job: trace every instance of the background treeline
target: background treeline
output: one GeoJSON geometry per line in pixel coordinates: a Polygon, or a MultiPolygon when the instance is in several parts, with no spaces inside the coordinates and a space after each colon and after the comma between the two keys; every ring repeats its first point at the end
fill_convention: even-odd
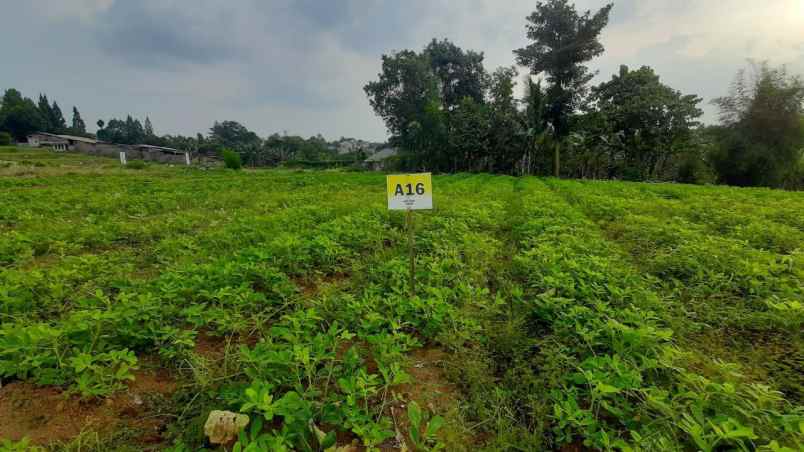
{"type": "Polygon", "coordinates": [[[804,87],[800,78],[765,63],[753,64],[751,73],[740,72],[730,94],[713,102],[721,109],[721,126],[701,126],[700,96],[682,93],[664,84],[650,66],[633,69],[624,66],[606,82],[590,87],[594,74],[584,64],[605,51],[598,37],[608,22],[611,4],[595,12],[580,13],[566,0],[551,0],[537,3],[536,9],[527,19],[527,45],[513,51],[517,64],[528,69],[521,79],[515,67],[502,67],[489,74],[483,66],[483,53],[463,49],[448,40],[433,40],[421,51],[405,50],[382,56],[382,72],[364,87],[374,111],[383,119],[391,135],[391,143],[403,150],[399,169],[445,172],[480,171],[519,175],[528,174],[581,178],[611,178],[631,180],[668,180],[693,183],[718,182],[739,185],[762,185],[792,188],[804,187],[802,107],[804,87]],[[515,96],[517,83],[522,83],[523,96],[515,96]]]}
{"type": "Polygon", "coordinates": [[[107,121],[97,120],[97,131],[94,135],[87,132],[85,123],[76,106],[72,111],[72,121],[68,124],[57,102],[49,102],[47,95],[40,95],[37,103],[21,94],[17,89],[6,89],[0,101],[0,145],[7,145],[14,141],[25,142],[31,133],[40,132],[90,137],[116,144],[145,144],[175,148],[210,156],[219,156],[225,148],[240,154],[243,164],[250,166],[273,166],[281,164],[293,164],[309,166],[328,166],[361,162],[380,145],[375,143],[371,147],[357,148],[349,152],[339,151],[339,143],[351,139],[343,138],[330,143],[319,134],[309,138],[277,133],[263,139],[236,121],[215,122],[207,135],[199,133],[195,136],[169,135],[157,135],[149,117],[143,121],[128,114],[125,119],[112,118],[107,121]]]}
{"type": "Polygon", "coordinates": [[[125,120],[113,118],[106,122],[98,121],[97,137],[102,140],[121,144],[145,144],[170,147],[211,155],[221,154],[222,149],[230,149],[240,154],[245,164],[252,166],[272,166],[291,159],[310,160],[337,158],[337,152],[330,148],[329,143],[319,135],[306,139],[301,137],[275,134],[265,139],[236,121],[215,122],[206,136],[200,133],[193,137],[177,135],[156,136],[150,119],[146,117],[144,122],[129,116],[125,120]]]}
{"type": "Polygon", "coordinates": [[[97,138],[105,141],[124,144],[145,144],[175,148],[210,156],[221,156],[224,150],[230,150],[238,154],[243,164],[247,166],[276,166],[282,164],[316,165],[342,162],[353,163],[364,160],[371,149],[357,149],[353,152],[338,153],[338,144],[346,138],[333,142],[328,142],[320,134],[306,139],[300,136],[274,133],[267,138],[263,138],[236,121],[215,122],[206,135],[199,133],[194,137],[178,135],[156,135],[150,120],[147,116],[143,123],[129,115],[125,120],[112,118],[108,122],[98,121],[97,138]]]}
{"type": "Polygon", "coordinates": [[[24,142],[29,134],[39,131],[57,134],[64,134],[80,136],[88,136],[85,123],[76,107],[72,108],[72,121],[68,124],[61,109],[55,100],[51,103],[46,95],[40,94],[37,102],[30,98],[22,96],[21,92],[12,88],[5,91],[0,102],[0,135],[0,144],[12,140],[24,142]]]}
{"type": "Polygon", "coordinates": [[[204,140],[200,148],[204,152],[209,153],[222,149],[230,149],[238,153],[246,166],[301,165],[305,166],[332,165],[361,162],[372,149],[366,148],[358,148],[351,152],[339,153],[338,145],[344,138],[334,142],[328,142],[321,134],[307,138],[299,136],[275,133],[266,138],[262,138],[239,123],[234,121],[214,122],[207,138],[198,135],[197,140],[204,140]]]}

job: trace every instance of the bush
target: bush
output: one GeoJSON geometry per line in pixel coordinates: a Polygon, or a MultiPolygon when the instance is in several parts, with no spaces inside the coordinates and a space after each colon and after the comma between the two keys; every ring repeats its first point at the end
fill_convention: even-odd
{"type": "Polygon", "coordinates": [[[783,182],[782,187],[788,190],[804,190],[804,156],[803,156],[796,167],[790,169],[785,177],[783,182]]]}
{"type": "Polygon", "coordinates": [[[695,155],[683,157],[677,169],[675,180],[678,182],[692,184],[701,184],[714,183],[715,177],[712,170],[703,159],[695,155]]]}
{"type": "Polygon", "coordinates": [[[0,146],[7,146],[11,144],[12,137],[11,136],[8,132],[0,132],[0,146]]]}
{"type": "Polygon", "coordinates": [[[223,149],[222,152],[222,157],[224,161],[225,167],[236,170],[240,170],[242,167],[242,163],[241,159],[240,154],[236,152],[229,149],[223,149]]]}
{"type": "Polygon", "coordinates": [[[126,166],[126,167],[130,169],[141,170],[146,168],[147,166],[145,162],[141,160],[133,160],[135,161],[128,162],[126,166]]]}

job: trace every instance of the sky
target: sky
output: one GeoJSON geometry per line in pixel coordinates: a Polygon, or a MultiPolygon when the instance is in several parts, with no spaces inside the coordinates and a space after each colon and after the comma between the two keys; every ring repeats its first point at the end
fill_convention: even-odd
{"type": "MultiPolygon", "coordinates": [[[[69,122],[75,104],[92,131],[97,120],[130,115],[141,118],[150,117],[158,134],[205,134],[214,121],[235,120],[263,136],[276,132],[308,136],[320,133],[331,140],[342,136],[384,141],[388,135],[383,123],[372,111],[362,87],[380,72],[381,55],[404,49],[420,50],[433,38],[447,38],[463,48],[484,52],[487,70],[514,65],[513,49],[526,46],[525,18],[534,8],[536,0],[0,0],[3,22],[0,32],[0,90],[14,87],[33,99],[41,92],[58,101],[69,122]]],[[[696,94],[704,98],[705,122],[715,122],[717,115],[709,100],[725,94],[738,69],[748,66],[748,59],[786,65],[791,73],[804,74],[804,0],[615,0],[610,22],[600,38],[607,51],[588,65],[599,72],[593,83],[609,80],[622,63],[634,68],[650,65],[666,84],[686,94],[696,94]]],[[[599,9],[606,1],[577,0],[578,10],[599,9]]]]}

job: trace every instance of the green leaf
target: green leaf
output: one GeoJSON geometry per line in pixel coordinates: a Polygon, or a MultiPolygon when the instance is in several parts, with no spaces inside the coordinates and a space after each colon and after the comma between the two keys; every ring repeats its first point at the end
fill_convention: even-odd
{"type": "Polygon", "coordinates": [[[602,394],[610,394],[619,393],[620,389],[614,386],[603,383],[598,382],[596,385],[596,390],[602,394]]]}
{"type": "Polygon", "coordinates": [[[335,431],[331,431],[321,440],[320,445],[322,449],[328,449],[335,446],[336,444],[337,438],[336,433],[335,431]]]}
{"type": "Polygon", "coordinates": [[[421,410],[419,406],[415,401],[411,401],[408,405],[407,411],[409,420],[410,420],[413,427],[417,430],[421,429],[422,421],[422,414],[421,410]]]}
{"type": "Polygon", "coordinates": [[[445,422],[444,418],[440,416],[434,416],[429,422],[427,426],[426,432],[426,436],[429,438],[433,438],[442,427],[445,422]]]}

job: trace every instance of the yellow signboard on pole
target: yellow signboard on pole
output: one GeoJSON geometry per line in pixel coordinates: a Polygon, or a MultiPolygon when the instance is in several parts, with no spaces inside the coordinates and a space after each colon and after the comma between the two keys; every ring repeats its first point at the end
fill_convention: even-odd
{"type": "Polygon", "coordinates": [[[389,210],[406,210],[406,228],[408,235],[410,276],[409,274],[410,293],[411,297],[415,296],[415,241],[413,215],[413,210],[432,210],[433,206],[432,199],[432,179],[430,173],[418,173],[420,174],[387,175],[387,197],[389,210]]]}
{"type": "Polygon", "coordinates": [[[418,174],[392,175],[387,175],[387,186],[388,210],[430,210],[433,208],[432,199],[432,182],[430,173],[420,173],[418,174]]]}

